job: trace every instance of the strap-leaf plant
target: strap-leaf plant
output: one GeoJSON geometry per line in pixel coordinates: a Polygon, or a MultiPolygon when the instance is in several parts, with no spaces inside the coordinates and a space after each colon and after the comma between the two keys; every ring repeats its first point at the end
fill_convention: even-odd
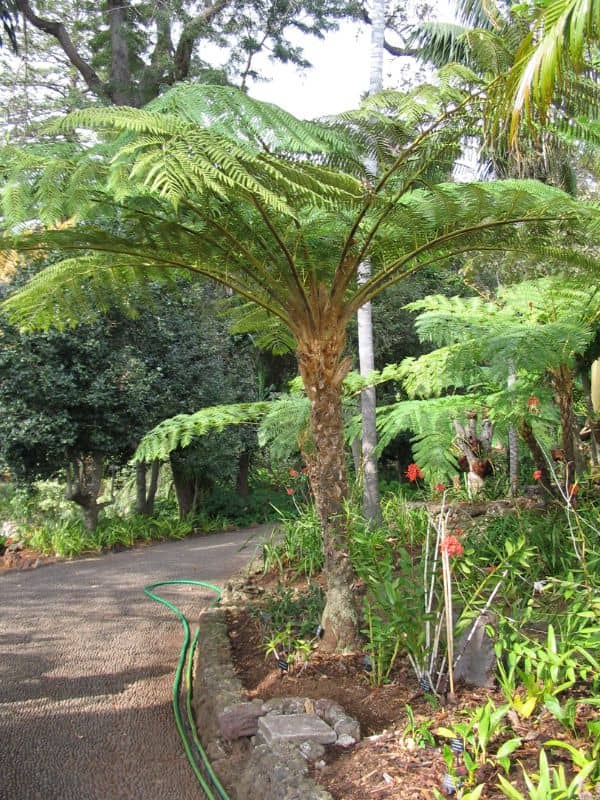
{"type": "MultiPolygon", "coordinates": [[[[71,157],[72,168],[60,187],[65,212],[58,214],[57,193],[43,183],[44,167],[10,174],[11,195],[16,180],[34,205],[21,219],[45,219],[46,197],[52,195],[57,222],[74,213],[69,199],[80,164],[97,163],[88,196],[70,227],[6,231],[1,246],[25,252],[43,249],[60,253],[63,259],[8,301],[6,309],[22,325],[60,323],[81,313],[86,296],[101,298],[148,276],[151,281],[186,274],[218,281],[280,321],[293,335],[299,367],[309,401],[315,462],[313,488],[323,531],[327,596],[323,620],[324,645],[348,650],[356,646],[359,625],[342,508],[348,492],[344,454],[341,386],[351,364],[345,353],[346,328],[360,306],[425,265],[439,265],[464,253],[506,251],[546,256],[548,246],[593,213],[559,191],[536,182],[454,184],[441,178],[439,165],[450,165],[458,150],[459,137],[480,119],[479,97],[463,92],[457,79],[446,75],[438,87],[425,86],[408,95],[387,94],[376,116],[377,98],[370,101],[370,111],[325,124],[305,123],[229,89],[197,86],[178,88],[175,101],[170,95],[144,110],[105,108],[77,112],[58,123],[56,137],[77,138],[84,127],[103,139],[89,151],[90,134],[81,137],[81,155],[71,157]],[[356,153],[385,149],[382,173],[372,180],[365,176],[356,153]],[[367,283],[357,286],[357,266],[369,257],[373,272],[367,283]],[[195,111],[184,111],[188,91],[195,111]]],[[[561,255],[578,264],[578,254],[569,248],[561,255]]]]}

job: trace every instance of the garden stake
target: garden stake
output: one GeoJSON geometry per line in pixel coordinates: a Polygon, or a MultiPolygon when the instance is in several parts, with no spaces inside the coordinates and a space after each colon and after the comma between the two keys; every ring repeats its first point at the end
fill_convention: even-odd
{"type": "Polygon", "coordinates": [[[452,607],[451,576],[450,572],[449,555],[447,551],[442,551],[442,558],[443,580],[444,585],[447,645],[448,665],[449,692],[450,698],[454,698],[453,658],[453,630],[452,607]]]}

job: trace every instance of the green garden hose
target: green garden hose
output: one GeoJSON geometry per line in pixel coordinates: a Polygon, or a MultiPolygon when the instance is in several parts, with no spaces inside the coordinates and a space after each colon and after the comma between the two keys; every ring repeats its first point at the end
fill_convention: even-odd
{"type": "Polygon", "coordinates": [[[184,638],[180,653],[173,684],[172,703],[176,726],[187,758],[198,781],[208,800],[231,800],[214,771],[197,733],[192,707],[192,682],[193,660],[199,637],[199,629],[195,634],[194,639],[190,642],[190,630],[188,620],[180,609],[168,600],[156,594],[152,591],[160,586],[177,585],[196,585],[213,591],[218,595],[211,605],[218,603],[223,593],[218,587],[202,581],[186,579],[155,582],[144,588],[144,593],[151,599],[169,608],[178,618],[183,626],[184,638]],[[186,679],[185,702],[187,721],[190,732],[186,730],[180,707],[180,692],[183,675],[186,679]]]}

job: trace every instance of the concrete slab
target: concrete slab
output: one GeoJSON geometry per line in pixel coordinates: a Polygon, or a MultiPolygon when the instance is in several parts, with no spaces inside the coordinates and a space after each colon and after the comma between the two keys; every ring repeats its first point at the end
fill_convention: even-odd
{"type": "Polygon", "coordinates": [[[284,742],[298,743],[306,741],[312,741],[322,744],[330,744],[335,743],[337,737],[335,731],[321,719],[314,715],[302,714],[291,714],[287,715],[280,715],[266,716],[259,719],[258,730],[268,745],[284,742]]]}

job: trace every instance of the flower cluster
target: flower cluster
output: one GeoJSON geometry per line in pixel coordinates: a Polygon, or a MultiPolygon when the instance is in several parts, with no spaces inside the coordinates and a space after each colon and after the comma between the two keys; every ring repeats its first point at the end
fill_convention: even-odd
{"type": "Polygon", "coordinates": [[[412,463],[408,465],[405,474],[410,482],[414,482],[425,477],[420,467],[416,463],[412,463]]]}
{"type": "MultiPolygon", "coordinates": [[[[288,472],[289,476],[293,479],[299,478],[301,474],[308,474],[308,467],[305,466],[299,471],[293,468],[289,469],[288,472]]],[[[294,495],[297,491],[291,487],[286,487],[286,491],[289,496],[294,495]]]]}
{"type": "Polygon", "coordinates": [[[442,540],[440,544],[440,550],[452,557],[458,557],[464,555],[464,548],[462,544],[455,535],[447,535],[442,540]]]}

